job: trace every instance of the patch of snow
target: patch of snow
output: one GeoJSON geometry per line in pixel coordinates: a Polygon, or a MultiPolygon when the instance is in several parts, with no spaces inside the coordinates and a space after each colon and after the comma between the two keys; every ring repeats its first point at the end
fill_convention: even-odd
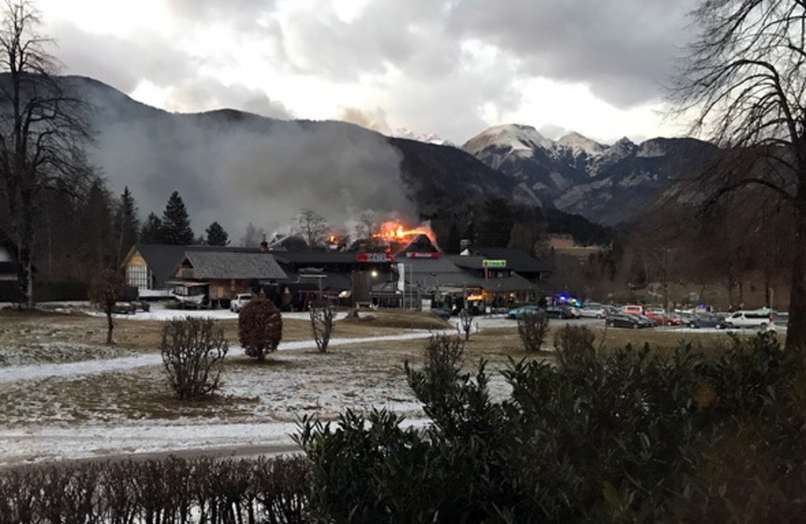
{"type": "Polygon", "coordinates": [[[654,179],[650,174],[646,173],[636,173],[622,179],[618,184],[621,187],[635,187],[651,181],[654,179]]]}
{"type": "MultiPolygon", "coordinates": [[[[170,309],[161,304],[153,304],[149,312],[139,311],[134,314],[112,315],[116,318],[120,318],[132,320],[148,320],[165,321],[177,318],[191,317],[196,318],[207,318],[215,320],[229,320],[238,319],[238,313],[233,312],[228,309],[170,309]]],[[[309,320],[309,312],[283,312],[281,316],[285,319],[296,319],[309,320]]],[[[84,311],[91,316],[104,317],[105,313],[92,309],[84,311]]],[[[337,312],[334,317],[335,320],[340,320],[346,317],[347,312],[337,312]]]]}
{"type": "Polygon", "coordinates": [[[524,150],[531,151],[537,148],[551,149],[555,145],[553,141],[544,137],[532,126],[517,124],[507,124],[490,127],[472,138],[464,145],[464,149],[472,154],[476,154],[491,146],[507,149],[511,151],[524,150]]]}
{"type": "MultiPolygon", "coordinates": [[[[125,454],[166,452],[186,450],[252,446],[293,446],[292,435],[298,431],[297,423],[281,422],[266,422],[262,423],[164,424],[65,427],[51,426],[37,426],[18,429],[0,429],[0,465],[5,465],[70,459],[93,458],[125,454]]],[[[422,428],[431,423],[429,419],[406,419],[400,426],[422,428]]]]}
{"type": "Polygon", "coordinates": [[[666,151],[662,146],[661,142],[656,140],[649,140],[643,143],[642,143],[636,154],[637,157],[646,158],[653,158],[662,157],[666,155],[666,151]]]}
{"type": "Polygon", "coordinates": [[[438,145],[451,146],[455,147],[455,144],[433,133],[418,133],[406,128],[399,128],[391,133],[390,136],[400,138],[408,139],[438,145]]]}
{"type": "MultiPolygon", "coordinates": [[[[28,380],[71,377],[93,375],[128,370],[143,367],[160,365],[162,362],[161,353],[149,353],[130,357],[89,360],[77,362],[16,366],[0,368],[0,384],[28,380]]],[[[330,347],[375,342],[415,340],[428,338],[437,333],[454,333],[451,329],[434,332],[421,330],[414,330],[402,334],[370,337],[344,338],[335,338],[330,341],[330,347]]],[[[303,340],[301,341],[280,342],[279,351],[289,350],[310,349],[317,348],[314,340],[303,340]]],[[[241,347],[233,344],[230,348],[229,356],[238,355],[243,352],[241,347]]]]}
{"type": "Polygon", "coordinates": [[[576,132],[572,132],[559,139],[556,144],[561,147],[566,148],[576,155],[583,153],[590,157],[596,157],[604,153],[608,148],[608,146],[601,144],[582,135],[576,132]]]}

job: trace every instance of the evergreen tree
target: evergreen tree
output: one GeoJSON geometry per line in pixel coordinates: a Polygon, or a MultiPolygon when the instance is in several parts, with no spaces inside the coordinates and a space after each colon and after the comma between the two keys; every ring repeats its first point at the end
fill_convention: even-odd
{"type": "Polygon", "coordinates": [[[206,230],[206,244],[213,246],[225,246],[229,244],[229,239],[228,235],[221,225],[217,222],[213,222],[206,230]]]}
{"type": "Polygon", "coordinates": [[[171,194],[164,211],[162,219],[162,234],[164,243],[178,245],[189,245],[193,243],[195,239],[194,234],[190,226],[190,221],[183,201],[177,190],[171,194]]]}
{"type": "Polygon", "coordinates": [[[148,216],[140,232],[140,241],[144,244],[155,244],[164,242],[163,228],[162,221],[152,211],[148,216]]]}
{"type": "Polygon", "coordinates": [[[140,225],[137,216],[137,209],[135,201],[127,186],[125,187],[117,207],[115,218],[115,230],[117,237],[117,263],[121,262],[123,258],[132,246],[137,243],[139,234],[140,225]]]}
{"type": "Polygon", "coordinates": [[[95,179],[92,184],[80,210],[78,218],[81,228],[83,238],[78,250],[79,259],[87,280],[97,272],[110,267],[114,264],[114,254],[116,250],[113,239],[111,201],[110,196],[103,183],[100,179],[95,179]]]}

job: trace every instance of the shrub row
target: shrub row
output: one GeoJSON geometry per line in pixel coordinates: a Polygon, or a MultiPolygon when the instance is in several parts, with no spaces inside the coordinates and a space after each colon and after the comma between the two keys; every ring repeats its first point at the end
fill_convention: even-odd
{"type": "Polygon", "coordinates": [[[298,439],[311,461],[311,508],[319,518],[331,522],[799,522],[806,513],[806,377],[798,352],[784,352],[773,335],[762,335],[750,341],[735,339],[731,348],[719,348],[706,356],[683,346],[670,357],[633,346],[607,352],[595,346],[593,334],[584,328],[566,328],[556,336],[557,363],[513,360],[503,374],[512,392],[503,402],[491,398],[484,361],[472,373],[464,371],[462,342],[440,336],[429,343],[423,368],[407,367],[408,382],[434,424],[420,431],[402,428],[399,416],[382,410],[365,415],[347,411],[335,425],[305,419],[298,439]]]}
{"type": "Polygon", "coordinates": [[[304,457],[248,460],[180,459],[172,457],[162,460],[109,462],[46,466],[36,466],[0,471],[0,524],[54,524],[58,523],[105,524],[166,524],[209,523],[214,524],[297,523],[306,522],[308,463],[304,457]]]}

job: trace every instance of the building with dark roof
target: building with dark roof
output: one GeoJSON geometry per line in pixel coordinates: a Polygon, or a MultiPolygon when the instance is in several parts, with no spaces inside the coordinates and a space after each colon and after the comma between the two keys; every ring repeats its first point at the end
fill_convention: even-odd
{"type": "Polygon", "coordinates": [[[271,285],[287,280],[287,276],[271,254],[259,251],[217,250],[187,249],[177,269],[175,275],[178,285],[206,285],[207,298],[212,301],[226,301],[234,298],[237,294],[250,292],[265,285],[271,285]]]}
{"type": "Polygon", "coordinates": [[[141,297],[170,296],[171,283],[177,280],[177,270],[185,258],[187,253],[206,253],[257,254],[261,253],[261,249],[255,248],[226,247],[214,246],[190,246],[159,244],[139,244],[132,247],[122,262],[128,285],[138,289],[141,297]]]}

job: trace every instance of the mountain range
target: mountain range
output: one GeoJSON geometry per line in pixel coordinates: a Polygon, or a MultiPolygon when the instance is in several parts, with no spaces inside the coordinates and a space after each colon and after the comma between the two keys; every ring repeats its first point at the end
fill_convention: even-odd
{"type": "Polygon", "coordinates": [[[462,148],[490,167],[499,171],[512,179],[518,191],[542,206],[584,216],[590,220],[607,225],[615,225],[632,219],[649,205],[678,178],[694,174],[720,150],[710,143],[690,138],[655,138],[636,144],[624,137],[611,145],[602,144],[574,132],[554,141],[543,136],[531,125],[509,124],[488,128],[466,142],[462,148]]]}
{"type": "Polygon", "coordinates": [[[615,224],[631,218],[675,177],[697,167],[702,158],[716,151],[712,145],[692,139],[653,139],[637,145],[625,139],[607,146],[573,133],[553,142],[529,126],[509,125],[489,128],[459,147],[384,135],[352,124],[335,121],[278,120],[229,109],[195,113],[172,113],[137,102],[115,88],[88,77],[68,76],[61,80],[80,93],[94,107],[90,120],[96,137],[88,155],[116,192],[128,186],[138,200],[142,214],[161,211],[171,191],[179,190],[188,206],[198,231],[214,220],[224,224],[236,239],[249,221],[269,231],[287,226],[302,207],[316,210],[336,225],[343,223],[348,227],[361,211],[369,208],[381,213],[393,213],[412,220],[448,214],[454,210],[467,209],[488,197],[501,197],[522,204],[543,206],[555,216],[558,210],[576,214],[604,224],[615,224]]]}

